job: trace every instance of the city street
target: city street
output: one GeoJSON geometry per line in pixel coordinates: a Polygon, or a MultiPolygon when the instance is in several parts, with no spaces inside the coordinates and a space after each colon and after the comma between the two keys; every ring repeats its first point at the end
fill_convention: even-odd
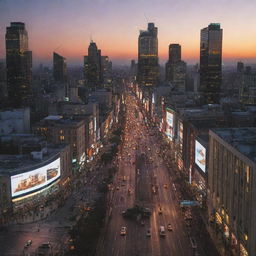
{"type": "Polygon", "coordinates": [[[181,255],[187,256],[191,255],[206,255],[198,242],[192,247],[189,234],[189,230],[185,223],[179,204],[178,198],[180,195],[176,189],[160,154],[158,139],[155,132],[146,123],[141,112],[136,104],[134,96],[129,95],[126,100],[127,112],[126,125],[123,144],[119,157],[119,170],[115,178],[114,184],[114,188],[110,205],[109,218],[99,244],[98,255],[154,255],[154,256],[181,255]],[[135,204],[149,208],[152,214],[149,220],[145,220],[145,225],[142,225],[140,220],[131,220],[125,219],[121,213],[135,204]],[[166,235],[164,238],[160,236],[160,226],[164,226],[166,235]],[[127,227],[127,234],[122,236],[120,233],[121,227],[127,227]],[[169,223],[174,231],[168,231],[167,227],[169,223]],[[146,236],[148,229],[151,233],[151,237],[146,236]],[[128,190],[132,191],[130,194],[128,190]]]}

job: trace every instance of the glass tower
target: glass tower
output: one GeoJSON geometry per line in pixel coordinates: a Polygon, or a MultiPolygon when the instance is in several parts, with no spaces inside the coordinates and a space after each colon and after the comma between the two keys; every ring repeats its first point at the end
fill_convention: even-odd
{"type": "Polygon", "coordinates": [[[170,44],[169,47],[169,59],[166,64],[165,69],[165,78],[166,82],[172,86],[174,90],[185,92],[186,88],[186,64],[185,62],[181,60],[181,45],[177,44],[170,44]]]}
{"type": "Polygon", "coordinates": [[[101,57],[101,50],[98,49],[96,43],[92,41],[91,41],[89,46],[88,49],[88,56],[84,56],[84,70],[85,86],[90,90],[95,90],[96,88],[101,86],[102,82],[102,76],[101,57]]]}
{"type": "Polygon", "coordinates": [[[220,28],[220,24],[216,23],[211,23],[208,27],[201,29],[200,48],[200,84],[199,91],[203,99],[204,103],[219,103],[220,92],[221,88],[222,76],[222,29],[220,28]]]}
{"type": "Polygon", "coordinates": [[[158,81],[159,76],[158,53],[158,40],[157,35],[158,29],[154,25],[154,23],[148,23],[148,30],[144,31],[140,31],[140,34],[138,40],[138,70],[137,79],[140,85],[151,87],[156,85],[158,81]]]}
{"type": "Polygon", "coordinates": [[[32,68],[32,52],[28,50],[28,34],[25,28],[25,24],[21,22],[11,22],[10,27],[7,27],[6,32],[5,38],[6,42],[6,58],[7,80],[8,102],[11,107],[19,107],[28,106],[30,102],[31,94],[32,68]]]}
{"type": "Polygon", "coordinates": [[[54,52],[53,55],[53,76],[55,81],[58,82],[66,82],[67,80],[67,70],[66,59],[60,55],[54,52]]]}

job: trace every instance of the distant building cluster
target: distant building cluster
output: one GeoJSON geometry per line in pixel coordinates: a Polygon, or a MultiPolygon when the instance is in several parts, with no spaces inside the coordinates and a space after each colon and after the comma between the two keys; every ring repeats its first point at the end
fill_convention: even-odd
{"type": "Polygon", "coordinates": [[[32,80],[32,53],[28,47],[28,33],[25,28],[25,24],[20,22],[12,22],[6,30],[6,65],[0,62],[0,84],[1,88],[0,119],[0,225],[14,220],[11,217],[20,212],[20,217],[28,212],[33,211],[57,195],[64,200],[70,193],[71,184],[78,173],[87,168],[96,157],[106,141],[113,126],[118,124],[124,89],[124,80],[118,76],[112,76],[112,64],[108,56],[102,56],[95,43],[91,42],[88,49],[88,56],[84,56],[84,69],[74,68],[68,69],[66,59],[54,50],[51,68],[40,65],[38,69],[34,68],[32,80]]]}

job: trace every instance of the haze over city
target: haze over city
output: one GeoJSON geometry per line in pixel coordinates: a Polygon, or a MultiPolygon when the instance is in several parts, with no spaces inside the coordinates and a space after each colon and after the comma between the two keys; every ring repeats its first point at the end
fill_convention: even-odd
{"type": "Polygon", "coordinates": [[[223,38],[223,64],[229,64],[240,60],[252,63],[256,61],[256,37],[251,36],[256,34],[256,6],[254,1],[234,0],[235,1],[221,0],[217,1],[203,0],[194,1],[188,0],[179,1],[169,0],[101,0],[78,0],[74,1],[62,0],[29,1],[23,0],[0,0],[0,59],[5,58],[5,27],[12,21],[24,21],[29,32],[29,47],[33,52],[33,61],[36,65],[41,62],[47,64],[51,61],[52,53],[55,49],[68,59],[69,65],[76,64],[80,65],[83,61],[82,56],[87,54],[87,46],[91,39],[95,41],[105,54],[111,57],[114,64],[127,64],[129,60],[137,58],[137,41],[139,30],[146,29],[146,22],[154,22],[158,28],[159,52],[160,63],[167,59],[169,43],[179,43],[183,46],[182,58],[190,64],[197,63],[199,58],[200,29],[211,22],[220,22],[224,31],[223,38]]]}

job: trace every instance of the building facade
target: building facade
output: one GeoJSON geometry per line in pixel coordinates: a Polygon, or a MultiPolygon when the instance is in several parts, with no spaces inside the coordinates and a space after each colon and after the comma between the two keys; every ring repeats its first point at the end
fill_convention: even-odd
{"type": "Polygon", "coordinates": [[[175,90],[185,92],[186,88],[186,64],[185,62],[181,60],[181,46],[178,44],[170,44],[169,47],[169,59],[167,63],[166,64],[165,77],[166,82],[171,84],[174,88],[175,90]]]}
{"type": "Polygon", "coordinates": [[[199,92],[202,97],[203,103],[219,103],[220,92],[221,88],[222,76],[222,30],[219,23],[211,23],[208,27],[201,29],[200,48],[200,83],[199,92]]]}
{"type": "Polygon", "coordinates": [[[52,200],[57,200],[57,195],[68,195],[68,186],[71,180],[71,158],[69,145],[64,144],[58,145],[48,144],[42,138],[29,134],[18,134],[14,135],[0,136],[0,223],[2,224],[19,219],[22,223],[22,216],[26,215],[30,212],[35,212],[39,207],[44,207],[46,203],[52,200]]]}
{"type": "Polygon", "coordinates": [[[28,34],[25,28],[25,24],[20,22],[11,22],[11,24],[6,30],[5,41],[6,39],[6,59],[7,81],[7,87],[9,103],[11,107],[16,107],[28,106],[31,99],[31,92],[32,70],[32,52],[28,50],[28,34]]]}
{"type": "Polygon", "coordinates": [[[256,128],[228,128],[224,129],[214,129],[209,132],[210,137],[209,142],[208,181],[208,210],[209,218],[217,233],[223,238],[227,251],[231,251],[232,255],[247,256],[251,256],[256,254],[255,243],[256,245],[256,221],[255,217],[256,205],[255,201],[256,185],[256,177],[255,173],[256,169],[256,149],[255,145],[256,141],[256,128]]]}
{"type": "Polygon", "coordinates": [[[101,50],[98,49],[96,43],[92,41],[91,41],[89,46],[88,49],[88,55],[84,57],[84,74],[85,84],[86,88],[90,91],[93,91],[102,84],[102,80],[103,78],[102,73],[102,69],[101,60],[102,62],[101,55],[101,50]]]}
{"type": "Polygon", "coordinates": [[[67,81],[67,68],[66,59],[62,56],[54,52],[53,53],[53,75],[55,82],[61,82],[63,83],[67,81]]]}
{"type": "Polygon", "coordinates": [[[82,164],[85,160],[85,125],[84,121],[78,121],[60,116],[48,116],[32,127],[33,132],[38,135],[44,136],[47,141],[57,144],[69,144],[73,163],[77,163],[82,164]]]}
{"type": "Polygon", "coordinates": [[[138,40],[138,70],[137,79],[140,85],[147,86],[151,87],[157,85],[157,84],[159,77],[158,53],[158,39],[157,35],[158,31],[157,27],[155,27],[154,23],[148,23],[148,29],[145,31],[140,31],[140,34],[138,40]]]}

